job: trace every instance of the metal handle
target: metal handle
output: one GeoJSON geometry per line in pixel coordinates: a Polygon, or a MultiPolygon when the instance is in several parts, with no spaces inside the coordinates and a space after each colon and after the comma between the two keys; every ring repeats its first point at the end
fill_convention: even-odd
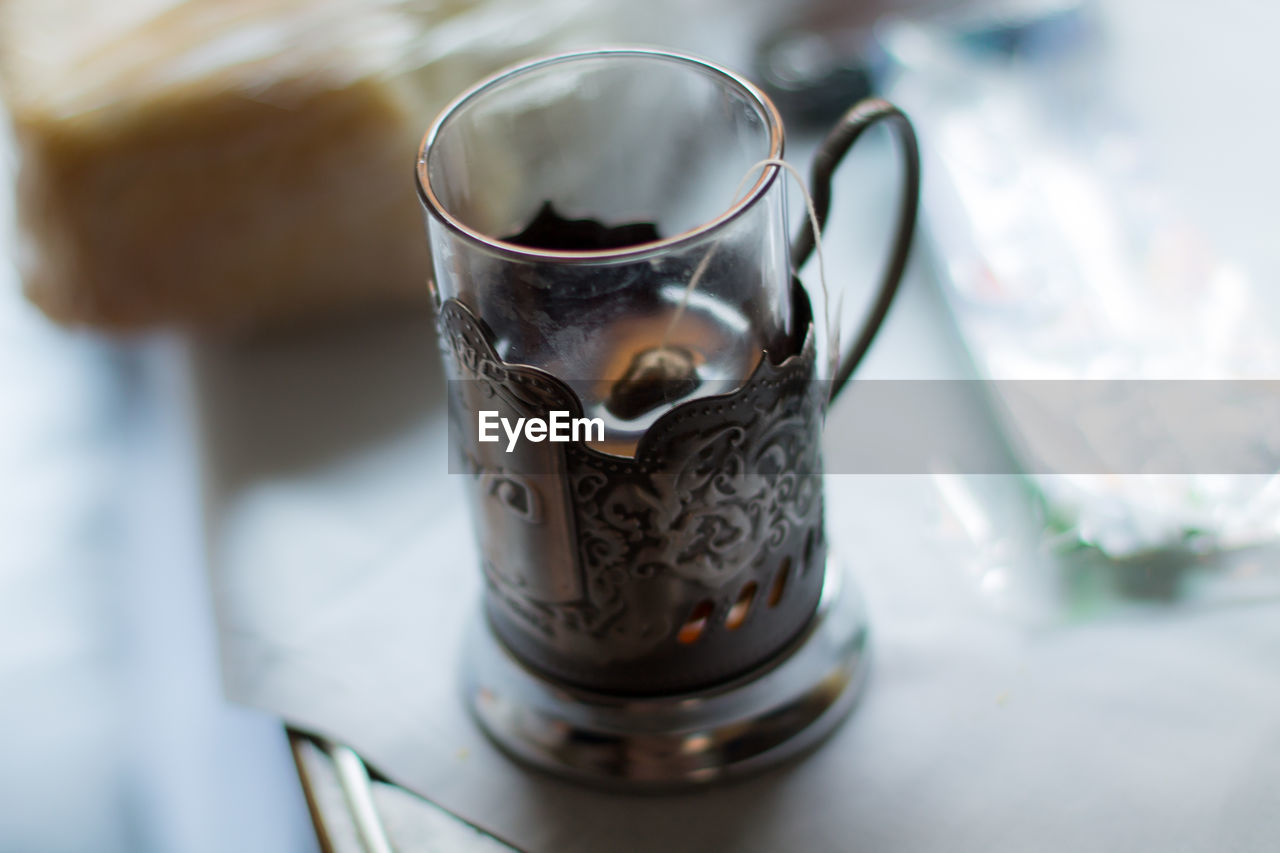
{"type": "MultiPolygon", "coordinates": [[[[833,401],[845,386],[869,348],[888,313],[898,289],[912,243],[918,207],[920,174],[918,145],[914,131],[906,115],[887,101],[872,98],[861,101],[849,110],[830,131],[819,147],[811,170],[811,192],[820,231],[824,233],[830,206],[832,176],[845,156],[866,129],[885,120],[895,132],[903,152],[903,189],[899,205],[896,229],[891,245],[887,266],[874,301],[852,346],[840,359],[834,376],[828,402],[833,401]]],[[[798,270],[813,252],[815,241],[810,225],[806,222],[792,246],[792,268],[798,270]]]]}

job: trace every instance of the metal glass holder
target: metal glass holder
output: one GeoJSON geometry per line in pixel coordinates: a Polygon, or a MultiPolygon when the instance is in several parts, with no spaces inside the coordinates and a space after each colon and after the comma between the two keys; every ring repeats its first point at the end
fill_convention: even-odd
{"type": "Polygon", "coordinates": [[[516,417],[554,410],[579,411],[580,404],[568,386],[544,370],[501,361],[486,326],[456,299],[442,305],[439,326],[453,370],[449,402],[481,538],[481,558],[486,580],[485,609],[472,627],[463,667],[466,702],[485,731],[505,752],[526,763],[579,781],[630,788],[670,788],[734,775],[799,754],[831,731],[851,708],[866,674],[868,632],[859,597],[829,556],[824,533],[820,443],[828,384],[815,380],[815,335],[807,296],[797,283],[792,304],[804,333],[791,343],[792,354],[776,362],[765,352],[752,376],[731,393],[684,402],[662,416],[642,437],[635,458],[614,457],[582,444],[527,444],[515,454],[468,439],[467,421],[482,406],[516,417]]]}
{"type": "Polygon", "coordinates": [[[522,763],[575,780],[611,788],[663,790],[735,777],[803,754],[832,732],[855,705],[869,669],[868,628],[861,600],[840,562],[829,558],[819,605],[805,631],[780,655],[747,674],[709,690],[649,698],[601,694],[556,682],[522,664],[495,636],[483,614],[477,614],[468,633],[463,664],[463,687],[468,707],[488,735],[504,752],[522,763]]]}

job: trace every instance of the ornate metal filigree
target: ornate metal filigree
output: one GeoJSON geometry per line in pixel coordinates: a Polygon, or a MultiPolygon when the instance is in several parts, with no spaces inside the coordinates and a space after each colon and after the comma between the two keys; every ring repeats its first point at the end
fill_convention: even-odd
{"type": "Polygon", "coordinates": [[[774,655],[803,629],[818,602],[824,559],[819,440],[825,400],[822,384],[813,381],[814,345],[807,301],[799,291],[796,312],[805,333],[794,354],[775,365],[765,354],[749,379],[733,393],[689,401],[667,412],[643,435],[634,458],[612,456],[581,443],[520,443],[515,451],[475,440],[475,411],[492,408],[507,418],[541,416],[558,409],[580,416],[583,406],[569,387],[543,370],[502,362],[483,323],[456,299],[445,302],[440,315],[441,338],[451,362],[451,413],[455,447],[466,465],[488,590],[489,615],[495,631],[520,658],[558,678],[598,690],[650,694],[695,689],[734,677],[774,655]]]}

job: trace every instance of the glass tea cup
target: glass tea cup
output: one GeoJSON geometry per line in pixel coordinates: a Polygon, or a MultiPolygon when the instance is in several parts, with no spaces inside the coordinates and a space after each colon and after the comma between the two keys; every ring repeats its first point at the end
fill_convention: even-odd
{"type": "Polygon", "coordinates": [[[491,79],[452,104],[427,135],[419,165],[440,299],[459,298],[490,327],[503,361],[541,367],[568,383],[582,400],[585,415],[605,420],[606,447],[625,452],[658,416],[682,400],[725,391],[748,376],[765,350],[781,354],[791,339],[790,267],[785,229],[784,181],[777,166],[756,164],[782,155],[783,131],[774,107],[751,84],[698,60],[651,51],[619,50],[552,57],[491,79]],[[615,388],[635,366],[637,356],[661,345],[687,359],[696,375],[657,406],[609,405],[615,388]],[[521,238],[550,216],[561,225],[558,235],[521,238]],[[704,268],[692,292],[687,286],[701,264],[704,268]],[[592,229],[582,219],[606,226],[592,229]]]}
{"type": "Polygon", "coordinates": [[[623,778],[646,783],[695,782],[790,755],[836,724],[862,684],[866,630],[855,597],[828,566],[820,478],[820,435],[824,407],[854,371],[889,308],[909,251],[918,194],[918,158],[910,124],[885,101],[865,101],[848,112],[821,144],[814,162],[812,200],[818,228],[826,220],[832,172],[865,129],[883,120],[896,132],[904,153],[904,186],[886,273],[862,328],[820,384],[810,309],[793,273],[816,247],[812,229],[788,243],[781,121],[769,100],[748,81],[702,60],[654,50],[608,49],[536,60],[481,82],[444,110],[423,141],[417,171],[432,249],[441,338],[449,354],[451,439],[464,466],[486,586],[484,617],[467,647],[467,700],[487,731],[507,750],[533,763],[583,779],[623,778]],[[475,427],[487,408],[532,417],[571,407],[603,423],[603,436],[556,445],[532,437],[518,449],[486,443],[475,427]]]}

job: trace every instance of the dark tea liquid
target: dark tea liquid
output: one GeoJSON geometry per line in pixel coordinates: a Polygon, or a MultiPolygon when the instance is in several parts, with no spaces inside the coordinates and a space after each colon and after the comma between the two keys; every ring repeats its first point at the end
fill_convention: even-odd
{"type": "MultiPolygon", "coordinates": [[[[616,271],[597,273],[597,280],[586,283],[574,280],[570,269],[539,310],[552,312],[551,330],[536,350],[526,352],[523,360],[542,365],[570,385],[582,401],[585,416],[605,421],[605,441],[592,444],[602,451],[625,456],[634,455],[639,438],[660,416],[688,398],[732,392],[751,373],[761,353],[747,318],[735,308],[715,298],[704,285],[714,276],[737,274],[732,251],[721,250],[713,257],[698,288],[686,293],[692,270],[686,263],[671,269],[658,254],[653,261],[620,264],[616,271]],[[600,280],[613,273],[618,281],[600,280]]],[[[592,219],[565,219],[547,202],[525,228],[504,240],[532,248],[559,251],[595,251],[624,248],[662,239],[654,223],[640,222],[608,225],[592,219]]]]}

